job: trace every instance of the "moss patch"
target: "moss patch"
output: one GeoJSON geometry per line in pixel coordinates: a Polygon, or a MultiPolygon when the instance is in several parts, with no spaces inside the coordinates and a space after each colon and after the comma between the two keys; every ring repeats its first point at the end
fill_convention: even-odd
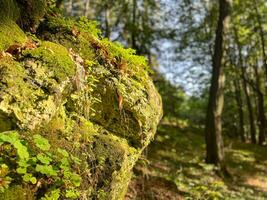
{"type": "Polygon", "coordinates": [[[31,50],[27,50],[23,52],[23,56],[26,58],[31,58],[37,61],[40,60],[40,63],[44,66],[42,67],[47,68],[47,72],[50,72],[49,76],[53,78],[59,82],[61,82],[74,75],[75,73],[75,65],[73,61],[72,61],[68,52],[66,48],[60,45],[50,42],[42,42],[40,46],[38,48],[31,50]]]}
{"type": "Polygon", "coordinates": [[[0,36],[1,34],[0,41],[0,51],[4,51],[5,50],[10,46],[14,44],[22,44],[26,42],[27,41],[27,37],[26,36],[21,29],[17,26],[15,22],[10,19],[3,19],[1,20],[0,21],[0,36]]]}

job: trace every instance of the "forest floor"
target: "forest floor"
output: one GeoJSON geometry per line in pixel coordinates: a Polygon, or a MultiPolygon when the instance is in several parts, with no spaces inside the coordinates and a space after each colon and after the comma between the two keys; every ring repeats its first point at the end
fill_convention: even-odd
{"type": "Polygon", "coordinates": [[[251,144],[243,144],[236,141],[232,142],[226,142],[226,149],[225,147],[228,169],[233,178],[220,178],[216,173],[216,168],[212,165],[205,164],[204,161],[205,150],[204,137],[201,133],[192,133],[192,131],[184,130],[175,126],[167,125],[160,125],[156,138],[148,147],[146,154],[138,163],[135,168],[133,178],[129,186],[128,192],[126,196],[126,200],[196,200],[200,200],[209,199],[214,200],[218,199],[241,200],[260,200],[267,199],[267,147],[263,147],[251,144]]]}

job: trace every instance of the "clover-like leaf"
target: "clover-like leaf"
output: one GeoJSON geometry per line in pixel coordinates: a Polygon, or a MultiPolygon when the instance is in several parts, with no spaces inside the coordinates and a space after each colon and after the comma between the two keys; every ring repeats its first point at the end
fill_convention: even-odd
{"type": "Polygon", "coordinates": [[[50,149],[50,145],[48,140],[42,136],[38,134],[37,134],[33,136],[34,142],[37,147],[44,151],[48,151],[50,149]]]}

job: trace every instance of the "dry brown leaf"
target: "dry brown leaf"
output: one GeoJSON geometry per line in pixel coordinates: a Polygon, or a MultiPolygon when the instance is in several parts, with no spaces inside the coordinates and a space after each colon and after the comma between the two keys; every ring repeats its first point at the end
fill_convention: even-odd
{"type": "Polygon", "coordinates": [[[24,49],[28,49],[29,50],[37,48],[37,46],[33,40],[29,39],[24,46],[23,50],[24,49]]]}
{"type": "Polygon", "coordinates": [[[22,50],[22,46],[18,44],[14,44],[10,46],[6,51],[8,53],[14,56],[18,56],[20,54],[22,50]]]}
{"type": "Polygon", "coordinates": [[[78,37],[80,35],[80,31],[78,30],[76,26],[73,26],[72,28],[72,32],[73,36],[78,37]]]}
{"type": "Polygon", "coordinates": [[[123,107],[123,96],[119,94],[118,97],[119,106],[119,110],[122,111],[123,107]]]}

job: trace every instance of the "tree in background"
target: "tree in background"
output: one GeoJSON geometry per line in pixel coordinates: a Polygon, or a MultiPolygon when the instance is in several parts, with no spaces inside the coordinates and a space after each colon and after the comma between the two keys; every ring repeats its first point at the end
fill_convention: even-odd
{"type": "Polygon", "coordinates": [[[214,46],[214,51],[212,59],[212,74],[208,105],[205,131],[206,137],[206,162],[214,164],[225,170],[224,154],[222,134],[221,116],[223,107],[223,94],[224,84],[225,78],[223,72],[223,55],[224,47],[223,49],[225,30],[227,27],[227,19],[229,15],[230,5],[229,0],[219,0],[219,15],[216,33],[215,45],[214,46]]]}

